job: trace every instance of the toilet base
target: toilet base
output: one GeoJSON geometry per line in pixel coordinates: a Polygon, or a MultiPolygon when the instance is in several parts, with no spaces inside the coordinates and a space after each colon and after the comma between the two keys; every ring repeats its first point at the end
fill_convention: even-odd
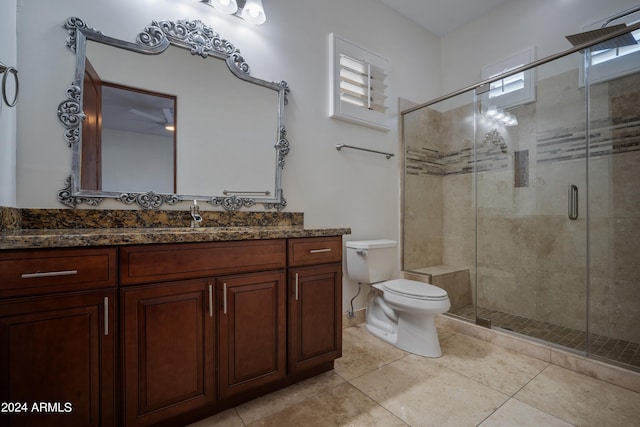
{"type": "Polygon", "coordinates": [[[399,316],[398,327],[398,333],[396,346],[404,350],[424,357],[437,358],[442,356],[441,348],[435,325],[435,319],[434,315],[415,314],[408,312],[404,312],[399,316]]]}
{"type": "Polygon", "coordinates": [[[374,325],[370,323],[366,323],[367,330],[375,336],[392,345],[403,350],[420,356],[432,358],[438,358],[442,356],[441,348],[435,325],[434,316],[416,315],[409,313],[403,313],[399,316],[398,323],[398,327],[396,332],[390,332],[374,325]]]}
{"type": "Polygon", "coordinates": [[[368,323],[367,322],[366,328],[371,334],[388,343],[396,347],[397,337],[397,333],[391,333],[387,331],[368,323]]]}

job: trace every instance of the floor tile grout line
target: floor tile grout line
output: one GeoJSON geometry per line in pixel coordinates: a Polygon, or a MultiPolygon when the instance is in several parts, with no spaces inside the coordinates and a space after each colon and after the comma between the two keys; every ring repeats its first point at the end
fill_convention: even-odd
{"type": "Polygon", "coordinates": [[[543,368],[530,379],[515,392],[508,397],[503,403],[490,414],[481,421],[481,422],[475,426],[478,427],[497,412],[501,408],[504,406],[510,401],[514,400],[520,403],[528,406],[536,410],[544,413],[554,418],[566,423],[571,424],[567,421],[559,418],[558,417],[543,410],[527,403],[523,402],[515,396],[533,381],[547,369],[547,368],[553,364],[546,362],[546,366],[543,368]]]}
{"type": "MultiPolygon", "coordinates": [[[[498,389],[490,385],[486,384],[475,378],[469,376],[463,372],[461,372],[447,366],[440,366],[452,372],[456,373],[465,377],[477,383],[482,385],[511,398],[521,390],[535,378],[551,365],[550,362],[535,358],[533,356],[523,355],[543,362],[547,365],[543,368],[515,392],[511,394],[498,389]]],[[[475,339],[488,344],[501,348],[506,351],[516,354],[522,355],[523,354],[514,350],[503,347],[496,344],[492,343],[461,333],[454,332],[453,336],[458,335],[475,339]]]]}
{"type": "MultiPolygon", "coordinates": [[[[410,424],[399,417],[389,409],[381,402],[380,402],[358,387],[354,384],[350,382],[348,382],[349,384],[365,396],[371,400],[377,405],[381,407],[384,410],[395,418],[397,419],[405,425],[410,427],[410,424]]],[[[369,371],[372,372],[374,371],[369,371]]]]}
{"type": "MultiPolygon", "coordinates": [[[[346,379],[336,372],[335,368],[331,371],[326,372],[332,372],[342,379],[343,382],[330,386],[324,388],[320,391],[315,392],[302,400],[294,403],[288,406],[268,415],[259,418],[249,423],[246,422],[237,409],[240,405],[234,407],[238,416],[241,420],[245,427],[258,421],[273,416],[294,406],[304,403],[317,397],[322,394],[348,383],[350,384],[346,379]]],[[[285,390],[286,388],[298,386],[301,383],[296,383],[282,389],[274,391],[273,394],[281,390],[285,390]]]]}
{"type": "MultiPolygon", "coordinates": [[[[528,385],[546,371],[550,367],[555,365],[547,361],[547,365],[524,385],[515,393],[511,397],[509,400],[513,399],[523,404],[533,408],[548,415],[552,417],[568,424],[572,425],[574,424],[569,421],[561,418],[546,411],[542,409],[520,400],[516,397],[518,393],[524,389],[528,385]]],[[[566,369],[565,367],[560,369],[566,369]]]]}
{"type": "Polygon", "coordinates": [[[241,422],[244,427],[247,427],[248,424],[245,421],[240,414],[237,408],[239,407],[237,406],[236,406],[233,408],[236,415],[241,422]]]}
{"type": "Polygon", "coordinates": [[[384,367],[390,364],[400,360],[410,355],[410,353],[405,353],[405,354],[398,358],[388,362],[381,365],[375,366],[377,367],[373,369],[358,375],[350,379],[348,379],[344,377],[337,372],[335,373],[338,375],[342,378],[347,382],[351,382],[351,381],[359,378],[365,375],[367,375],[384,367]]]}
{"type": "Polygon", "coordinates": [[[491,417],[501,408],[509,402],[512,398],[513,397],[509,397],[501,404],[479,423],[475,426],[478,427],[481,425],[491,417]]]}

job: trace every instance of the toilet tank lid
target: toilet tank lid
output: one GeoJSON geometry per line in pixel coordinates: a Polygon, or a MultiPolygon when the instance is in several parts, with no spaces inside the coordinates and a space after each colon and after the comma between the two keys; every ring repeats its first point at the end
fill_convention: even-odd
{"type": "Polygon", "coordinates": [[[397,246],[397,242],[393,240],[380,239],[382,240],[353,241],[346,242],[346,248],[365,249],[382,248],[395,247],[397,246]]]}

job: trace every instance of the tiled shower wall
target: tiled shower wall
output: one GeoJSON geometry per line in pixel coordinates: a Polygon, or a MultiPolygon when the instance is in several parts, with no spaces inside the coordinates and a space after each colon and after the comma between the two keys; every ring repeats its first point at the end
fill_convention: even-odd
{"type": "MultiPolygon", "coordinates": [[[[473,151],[473,106],[470,96],[442,112],[427,108],[405,115],[404,138],[406,151],[404,242],[404,270],[436,265],[470,267],[472,284],[477,273],[477,302],[479,306],[581,330],[585,330],[587,309],[586,272],[587,267],[586,216],[587,187],[586,172],[584,87],[579,87],[577,69],[538,81],[536,102],[513,109],[520,123],[513,127],[504,127],[477,120],[478,149],[473,151]],[[567,219],[568,187],[573,184],[579,187],[579,218],[573,222],[567,219]],[[478,160],[477,190],[478,272],[474,271],[476,214],[473,207],[473,156],[478,160]]],[[[640,247],[640,75],[633,75],[591,87],[591,124],[589,215],[589,295],[591,331],[597,334],[640,343],[640,264],[637,257],[640,247]]]]}

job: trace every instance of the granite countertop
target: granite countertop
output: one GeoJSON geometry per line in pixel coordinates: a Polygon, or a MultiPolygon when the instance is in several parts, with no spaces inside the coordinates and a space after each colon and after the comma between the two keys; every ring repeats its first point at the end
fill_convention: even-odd
{"type": "Polygon", "coordinates": [[[210,227],[190,228],[186,227],[164,228],[108,228],[86,229],[26,229],[0,232],[0,250],[43,248],[94,246],[109,246],[141,244],[172,243],[247,240],[310,237],[324,237],[351,234],[350,228],[326,228],[308,229],[298,226],[247,226],[245,227],[210,227]]]}

